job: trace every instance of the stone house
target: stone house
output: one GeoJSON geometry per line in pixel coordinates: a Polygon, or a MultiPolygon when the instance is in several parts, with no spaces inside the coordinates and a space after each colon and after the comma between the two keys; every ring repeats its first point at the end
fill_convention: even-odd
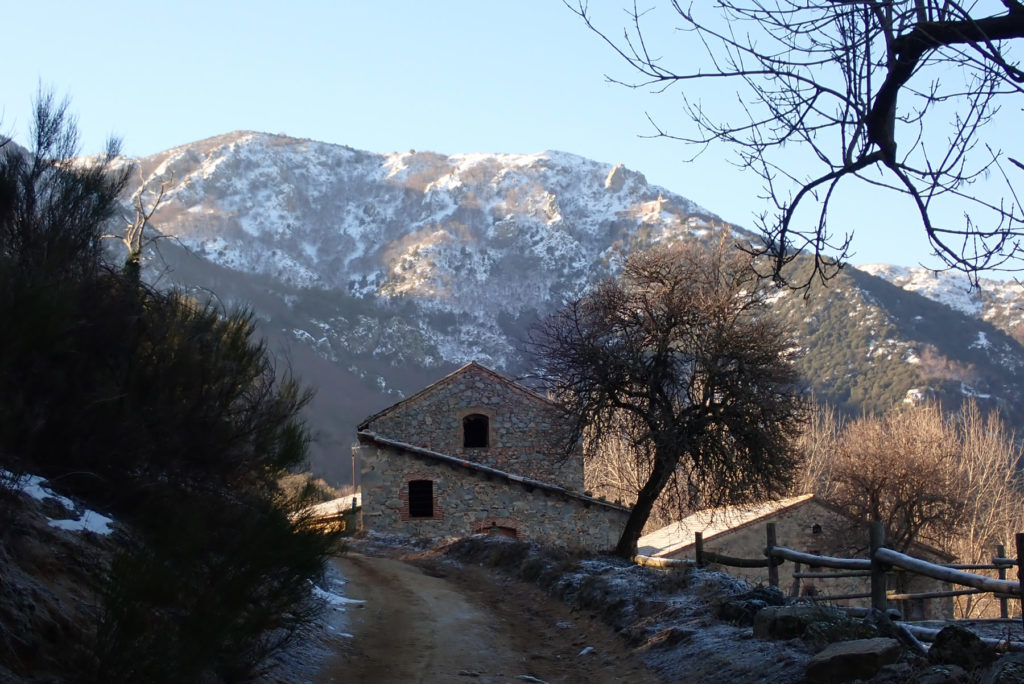
{"type": "Polygon", "coordinates": [[[470,363],[406,399],[364,420],[358,427],[358,444],[353,447],[361,466],[363,528],[370,530],[430,537],[490,533],[566,547],[601,550],[614,547],[630,510],[583,494],[584,473],[581,448],[566,453],[565,416],[559,404],[476,363],[470,363]]]}
{"type": "MultiPolygon", "coordinates": [[[[695,533],[701,532],[705,551],[740,558],[764,558],[767,522],[776,523],[776,545],[811,554],[847,558],[868,558],[868,533],[866,525],[850,517],[837,507],[813,495],[809,494],[756,505],[732,506],[700,511],[640,538],[637,554],[658,557],[695,559],[695,533]]],[[[849,599],[831,598],[845,594],[870,594],[869,577],[791,577],[797,569],[793,563],[787,562],[779,567],[780,588],[787,594],[843,606],[870,606],[870,599],[865,597],[849,599]]],[[[900,610],[906,620],[948,619],[953,617],[953,598],[893,602],[892,606],[900,610]]],[[[889,590],[901,593],[917,593],[950,590],[949,583],[901,571],[889,574],[889,590]]],[[[934,563],[951,563],[952,556],[923,543],[914,543],[907,554],[934,563]]],[[[727,567],[723,569],[754,584],[768,584],[768,568],[727,567]]],[[[836,569],[812,567],[798,568],[803,573],[834,574],[836,569]]]]}

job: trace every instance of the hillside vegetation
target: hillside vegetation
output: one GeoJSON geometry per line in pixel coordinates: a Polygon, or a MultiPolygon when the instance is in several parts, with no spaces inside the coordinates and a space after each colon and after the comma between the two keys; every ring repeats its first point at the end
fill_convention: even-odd
{"type": "Polygon", "coordinates": [[[0,567],[5,593],[17,598],[0,608],[0,678],[95,682],[243,681],[253,677],[317,610],[310,591],[335,540],[331,531],[315,528],[300,512],[310,499],[308,490],[287,494],[278,484],[283,473],[304,464],[308,434],[298,414],[309,397],[294,380],[282,375],[255,333],[252,316],[241,309],[226,313],[171,291],[158,291],[141,282],[131,257],[123,266],[105,261],[101,236],[115,228],[128,175],[111,169],[115,148],[88,163],[74,162],[76,135],[64,105],[41,96],[33,126],[33,149],[26,152],[7,140],[0,149],[0,317],[7,330],[0,338],[0,567]],[[50,488],[120,521],[115,536],[82,552],[73,541],[43,540],[38,510],[21,491],[29,475],[47,477],[50,488]],[[70,579],[74,586],[74,606],[60,607],[70,579]]]}

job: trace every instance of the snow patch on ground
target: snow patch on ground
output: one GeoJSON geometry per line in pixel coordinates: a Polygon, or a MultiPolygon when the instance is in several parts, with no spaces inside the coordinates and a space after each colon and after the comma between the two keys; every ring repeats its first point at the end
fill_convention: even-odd
{"type": "Polygon", "coordinates": [[[313,590],[313,595],[322,600],[329,606],[334,608],[338,608],[342,606],[353,604],[363,604],[364,601],[356,599],[351,599],[340,594],[335,591],[325,589],[314,585],[313,590]]]}
{"type": "Polygon", "coordinates": [[[48,524],[52,527],[73,532],[90,532],[101,535],[109,535],[113,530],[114,520],[94,511],[80,507],[73,501],[67,497],[57,494],[50,489],[45,478],[33,475],[27,475],[22,478],[17,477],[8,471],[0,470],[0,478],[18,483],[20,491],[39,501],[53,499],[69,512],[77,517],[65,519],[49,519],[48,524]]]}

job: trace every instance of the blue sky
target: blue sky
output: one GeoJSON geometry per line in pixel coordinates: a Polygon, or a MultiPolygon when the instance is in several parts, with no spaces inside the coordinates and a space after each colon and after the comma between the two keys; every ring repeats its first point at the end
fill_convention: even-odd
{"type": "MultiPolygon", "coordinates": [[[[0,103],[3,130],[23,142],[33,97],[40,84],[70,98],[81,129],[83,153],[98,152],[108,134],[120,136],[126,154],[140,156],[232,130],[249,129],[315,139],[372,151],[503,152],[529,153],[557,149],[639,170],[652,182],[691,199],[731,222],[752,228],[754,214],[766,209],[758,198],[759,179],[728,164],[727,151],[713,149],[687,164],[691,151],[672,141],[649,139],[648,112],[669,129],[681,122],[674,94],[656,95],[607,83],[605,73],[627,78],[630,72],[559,0],[437,0],[433,2],[382,0],[284,3],[203,1],[141,2],[35,0],[7,3],[0,54],[5,73],[0,103]]],[[[905,203],[879,194],[844,198],[832,222],[836,231],[856,230],[854,263],[880,262],[933,265],[925,238],[905,203]]],[[[681,58],[671,33],[665,33],[665,57],[681,58]]],[[[592,6],[605,12],[616,0],[592,0],[592,6]]],[[[605,16],[615,26],[625,19],[610,11],[605,16]]]]}

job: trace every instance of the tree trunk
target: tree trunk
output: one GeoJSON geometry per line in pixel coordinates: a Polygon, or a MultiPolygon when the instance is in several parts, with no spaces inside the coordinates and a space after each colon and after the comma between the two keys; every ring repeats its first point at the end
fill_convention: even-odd
{"type": "Polygon", "coordinates": [[[625,558],[631,558],[636,554],[637,542],[650,515],[654,504],[667,484],[680,458],[675,454],[666,454],[664,449],[659,448],[655,454],[654,465],[650,476],[640,491],[615,549],[616,554],[625,558]]]}

